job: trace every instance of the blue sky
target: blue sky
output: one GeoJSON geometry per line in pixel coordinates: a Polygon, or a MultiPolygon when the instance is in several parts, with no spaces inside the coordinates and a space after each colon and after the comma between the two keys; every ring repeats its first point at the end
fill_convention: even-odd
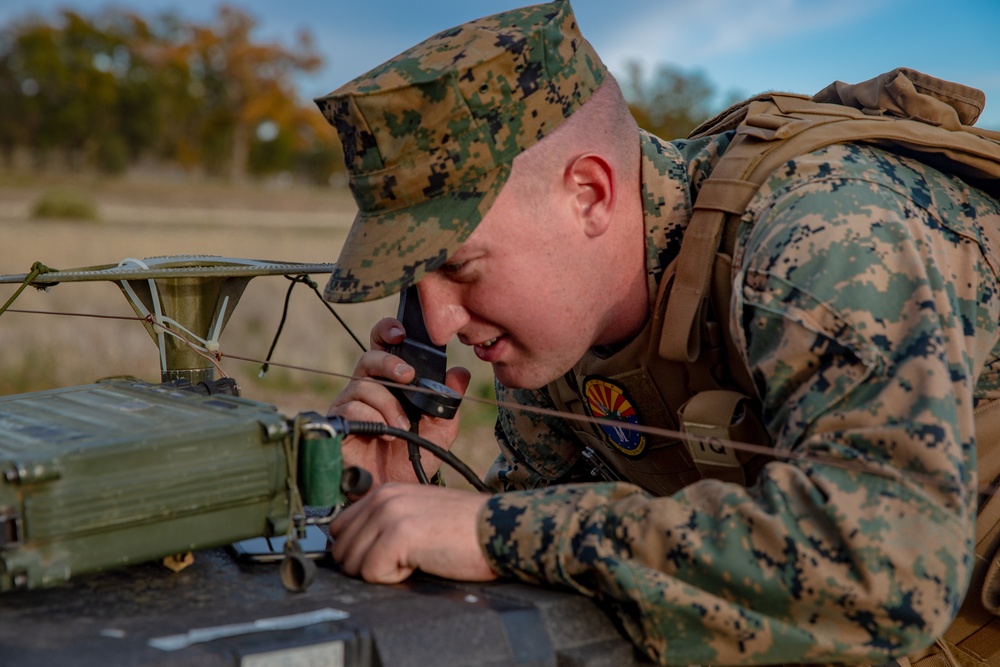
{"type": "MultiPolygon", "coordinates": [[[[688,71],[701,70],[721,94],[736,93],[751,94],[771,89],[813,93],[835,79],[856,82],[903,65],[985,90],[988,104],[979,125],[1000,130],[1000,3],[995,0],[672,0],[574,0],[573,5],[584,34],[592,42],[613,72],[622,72],[626,61],[639,60],[648,73],[659,63],[670,63],[688,71]]],[[[322,95],[435,32],[467,20],[531,2],[515,0],[322,0],[231,0],[258,21],[257,37],[292,45],[300,29],[310,30],[325,61],[324,69],[298,82],[303,99],[322,95]]],[[[168,9],[197,20],[208,20],[221,2],[209,0],[0,0],[0,25],[31,11],[49,13],[64,7],[87,13],[106,6],[126,7],[148,15],[168,9]]]]}

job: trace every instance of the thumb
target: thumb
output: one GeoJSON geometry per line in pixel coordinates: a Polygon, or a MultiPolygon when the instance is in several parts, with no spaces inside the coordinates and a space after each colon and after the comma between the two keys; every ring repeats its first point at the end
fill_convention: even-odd
{"type": "Polygon", "coordinates": [[[458,366],[450,369],[446,372],[445,385],[456,392],[460,395],[464,396],[468,388],[471,381],[471,372],[466,368],[458,366]]]}

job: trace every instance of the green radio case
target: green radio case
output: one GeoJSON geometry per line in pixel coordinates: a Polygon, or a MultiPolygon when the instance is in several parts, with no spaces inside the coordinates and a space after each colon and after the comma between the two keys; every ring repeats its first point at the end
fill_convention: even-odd
{"type": "Polygon", "coordinates": [[[230,395],[202,393],[170,384],[155,385],[124,377],[81,386],[0,398],[0,591],[56,585],[76,575],[226,544],[246,538],[285,534],[289,524],[289,491],[288,446],[294,425],[269,405],[230,395]]]}

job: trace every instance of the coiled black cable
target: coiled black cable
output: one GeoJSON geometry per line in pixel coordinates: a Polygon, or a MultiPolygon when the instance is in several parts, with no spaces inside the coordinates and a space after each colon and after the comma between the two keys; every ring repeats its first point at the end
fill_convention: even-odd
{"type": "Polygon", "coordinates": [[[491,489],[481,480],[472,469],[452,453],[415,433],[376,422],[369,422],[340,420],[344,435],[351,434],[372,436],[389,435],[400,438],[411,444],[415,445],[426,450],[448,464],[460,474],[478,491],[486,493],[492,493],[491,489]]]}

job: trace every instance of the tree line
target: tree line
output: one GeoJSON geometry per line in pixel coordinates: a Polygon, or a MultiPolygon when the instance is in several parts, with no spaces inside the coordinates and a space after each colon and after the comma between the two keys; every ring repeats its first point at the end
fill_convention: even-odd
{"type": "Polygon", "coordinates": [[[38,166],[62,158],[74,166],[90,166],[116,174],[141,161],[165,162],[235,179],[290,170],[317,182],[327,179],[341,159],[332,130],[314,107],[298,102],[293,83],[295,74],[319,68],[321,62],[308,32],[301,33],[294,48],[253,39],[254,19],[238,9],[223,5],[210,23],[198,24],[168,12],[151,19],[122,10],[108,9],[91,16],[63,9],[55,19],[28,17],[0,28],[0,150],[9,164],[18,150],[26,151],[38,166]]]}
{"type": "MultiPolygon", "coordinates": [[[[52,18],[29,15],[0,27],[0,157],[9,167],[20,153],[27,155],[35,166],[44,167],[57,161],[116,175],[137,164],[175,165],[184,169],[235,180],[287,172],[306,182],[328,183],[333,173],[343,170],[342,153],[335,133],[312,103],[298,100],[294,84],[295,76],[323,65],[310,33],[302,30],[292,47],[259,41],[253,36],[256,20],[235,6],[221,6],[209,22],[197,23],[168,12],[151,18],[120,9],[109,8],[89,15],[65,9],[52,18]]],[[[714,87],[702,76],[661,65],[648,80],[636,63],[623,76],[623,86],[640,126],[668,139],[683,136],[710,113],[714,87]]]]}

